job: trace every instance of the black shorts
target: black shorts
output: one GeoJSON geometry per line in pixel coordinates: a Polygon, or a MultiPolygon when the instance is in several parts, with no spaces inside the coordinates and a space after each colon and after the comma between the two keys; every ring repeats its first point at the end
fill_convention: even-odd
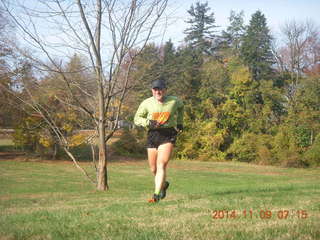
{"type": "Polygon", "coordinates": [[[167,143],[171,143],[175,144],[177,136],[177,131],[173,128],[161,128],[159,129],[151,129],[148,131],[147,142],[147,148],[157,148],[162,144],[167,143]]]}

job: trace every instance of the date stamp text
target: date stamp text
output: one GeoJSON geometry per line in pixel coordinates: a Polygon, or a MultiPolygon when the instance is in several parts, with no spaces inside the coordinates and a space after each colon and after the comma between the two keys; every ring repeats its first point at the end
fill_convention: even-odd
{"type": "Polygon", "coordinates": [[[214,220],[229,219],[233,219],[246,218],[251,219],[255,218],[262,219],[277,219],[282,220],[295,218],[300,219],[307,219],[309,216],[307,210],[273,210],[265,209],[255,210],[249,209],[246,209],[242,210],[216,210],[212,211],[212,217],[214,220]]]}

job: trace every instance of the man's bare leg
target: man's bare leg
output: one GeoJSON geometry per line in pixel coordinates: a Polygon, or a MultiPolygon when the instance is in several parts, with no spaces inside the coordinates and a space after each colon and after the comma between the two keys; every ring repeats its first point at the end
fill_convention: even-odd
{"type": "Polygon", "coordinates": [[[147,148],[148,160],[150,171],[152,172],[154,176],[156,176],[157,168],[157,158],[158,152],[157,148],[147,148]]]}
{"type": "Polygon", "coordinates": [[[166,179],[166,170],[173,148],[173,144],[171,143],[167,143],[163,144],[158,147],[157,156],[156,166],[155,183],[155,193],[158,194],[159,194],[166,179]]]}

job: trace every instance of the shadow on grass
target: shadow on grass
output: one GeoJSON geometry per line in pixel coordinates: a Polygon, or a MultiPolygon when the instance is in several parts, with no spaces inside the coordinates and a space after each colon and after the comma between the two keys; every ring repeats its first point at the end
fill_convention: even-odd
{"type": "MultiPolygon", "coordinates": [[[[108,147],[107,150],[107,160],[110,162],[128,162],[128,161],[132,162],[141,161],[146,159],[146,154],[133,153],[133,154],[126,152],[120,152],[114,151],[113,147],[108,147]]],[[[93,160],[93,156],[92,152],[91,147],[90,145],[79,145],[81,146],[73,147],[71,151],[74,155],[77,160],[81,162],[92,162],[93,160]]],[[[95,146],[95,157],[96,161],[98,161],[99,155],[99,150],[97,146],[95,146]]],[[[65,158],[68,159],[68,158],[65,154],[65,158]]]]}
{"type": "Polygon", "coordinates": [[[0,145],[0,160],[5,160],[17,158],[17,157],[24,156],[26,153],[22,150],[12,145],[0,145]]]}
{"type": "Polygon", "coordinates": [[[16,152],[18,151],[22,152],[22,150],[20,150],[16,147],[12,145],[0,145],[0,152],[16,152]]]}
{"type": "Polygon", "coordinates": [[[274,187],[268,187],[256,188],[252,189],[250,188],[246,189],[232,190],[233,189],[222,191],[217,191],[214,193],[221,195],[226,195],[244,193],[266,193],[282,191],[293,191],[297,189],[296,187],[290,186],[285,186],[279,187],[281,186],[276,186],[274,187]]]}

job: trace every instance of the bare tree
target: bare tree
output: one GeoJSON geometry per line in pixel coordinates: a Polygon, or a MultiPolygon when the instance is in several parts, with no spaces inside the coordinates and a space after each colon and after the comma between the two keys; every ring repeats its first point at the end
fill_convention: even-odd
{"type": "MultiPolygon", "coordinates": [[[[123,102],[130,88],[129,77],[133,61],[153,35],[156,25],[160,23],[168,0],[132,0],[128,1],[110,0],[83,1],[79,0],[72,1],[54,0],[38,0],[36,6],[26,3],[29,1],[10,1],[0,0],[3,6],[16,24],[20,37],[24,39],[23,43],[31,49],[28,53],[20,49],[20,53],[29,59],[39,72],[53,72],[58,73],[64,82],[71,101],[66,101],[56,96],[56,100],[84,113],[91,118],[92,122],[95,127],[99,152],[97,172],[97,190],[108,190],[107,163],[107,141],[111,138],[118,127],[123,102]],[[91,92],[77,84],[64,69],[62,61],[57,60],[74,54],[75,52],[85,55],[90,60],[95,86],[95,91],[91,92]],[[111,109],[114,117],[112,129],[108,126],[111,109]],[[79,97],[75,92],[76,85],[85,96],[85,99],[79,97]],[[122,67],[125,63],[126,67],[122,67]]],[[[29,101],[23,101],[32,107],[47,123],[58,138],[60,143],[72,160],[76,163],[75,158],[68,149],[69,143],[67,138],[61,133],[48,108],[38,102],[32,90],[28,89],[29,101]]]]}
{"type": "Polygon", "coordinates": [[[303,76],[306,71],[314,67],[314,65],[319,63],[320,59],[319,49],[320,43],[319,28],[316,27],[314,23],[310,21],[302,22],[297,22],[293,20],[283,25],[282,30],[283,37],[284,42],[284,46],[277,50],[277,59],[278,65],[280,70],[290,73],[291,77],[291,81],[289,85],[288,92],[288,96],[289,100],[294,102],[294,98],[296,90],[300,83],[303,76]]]}

